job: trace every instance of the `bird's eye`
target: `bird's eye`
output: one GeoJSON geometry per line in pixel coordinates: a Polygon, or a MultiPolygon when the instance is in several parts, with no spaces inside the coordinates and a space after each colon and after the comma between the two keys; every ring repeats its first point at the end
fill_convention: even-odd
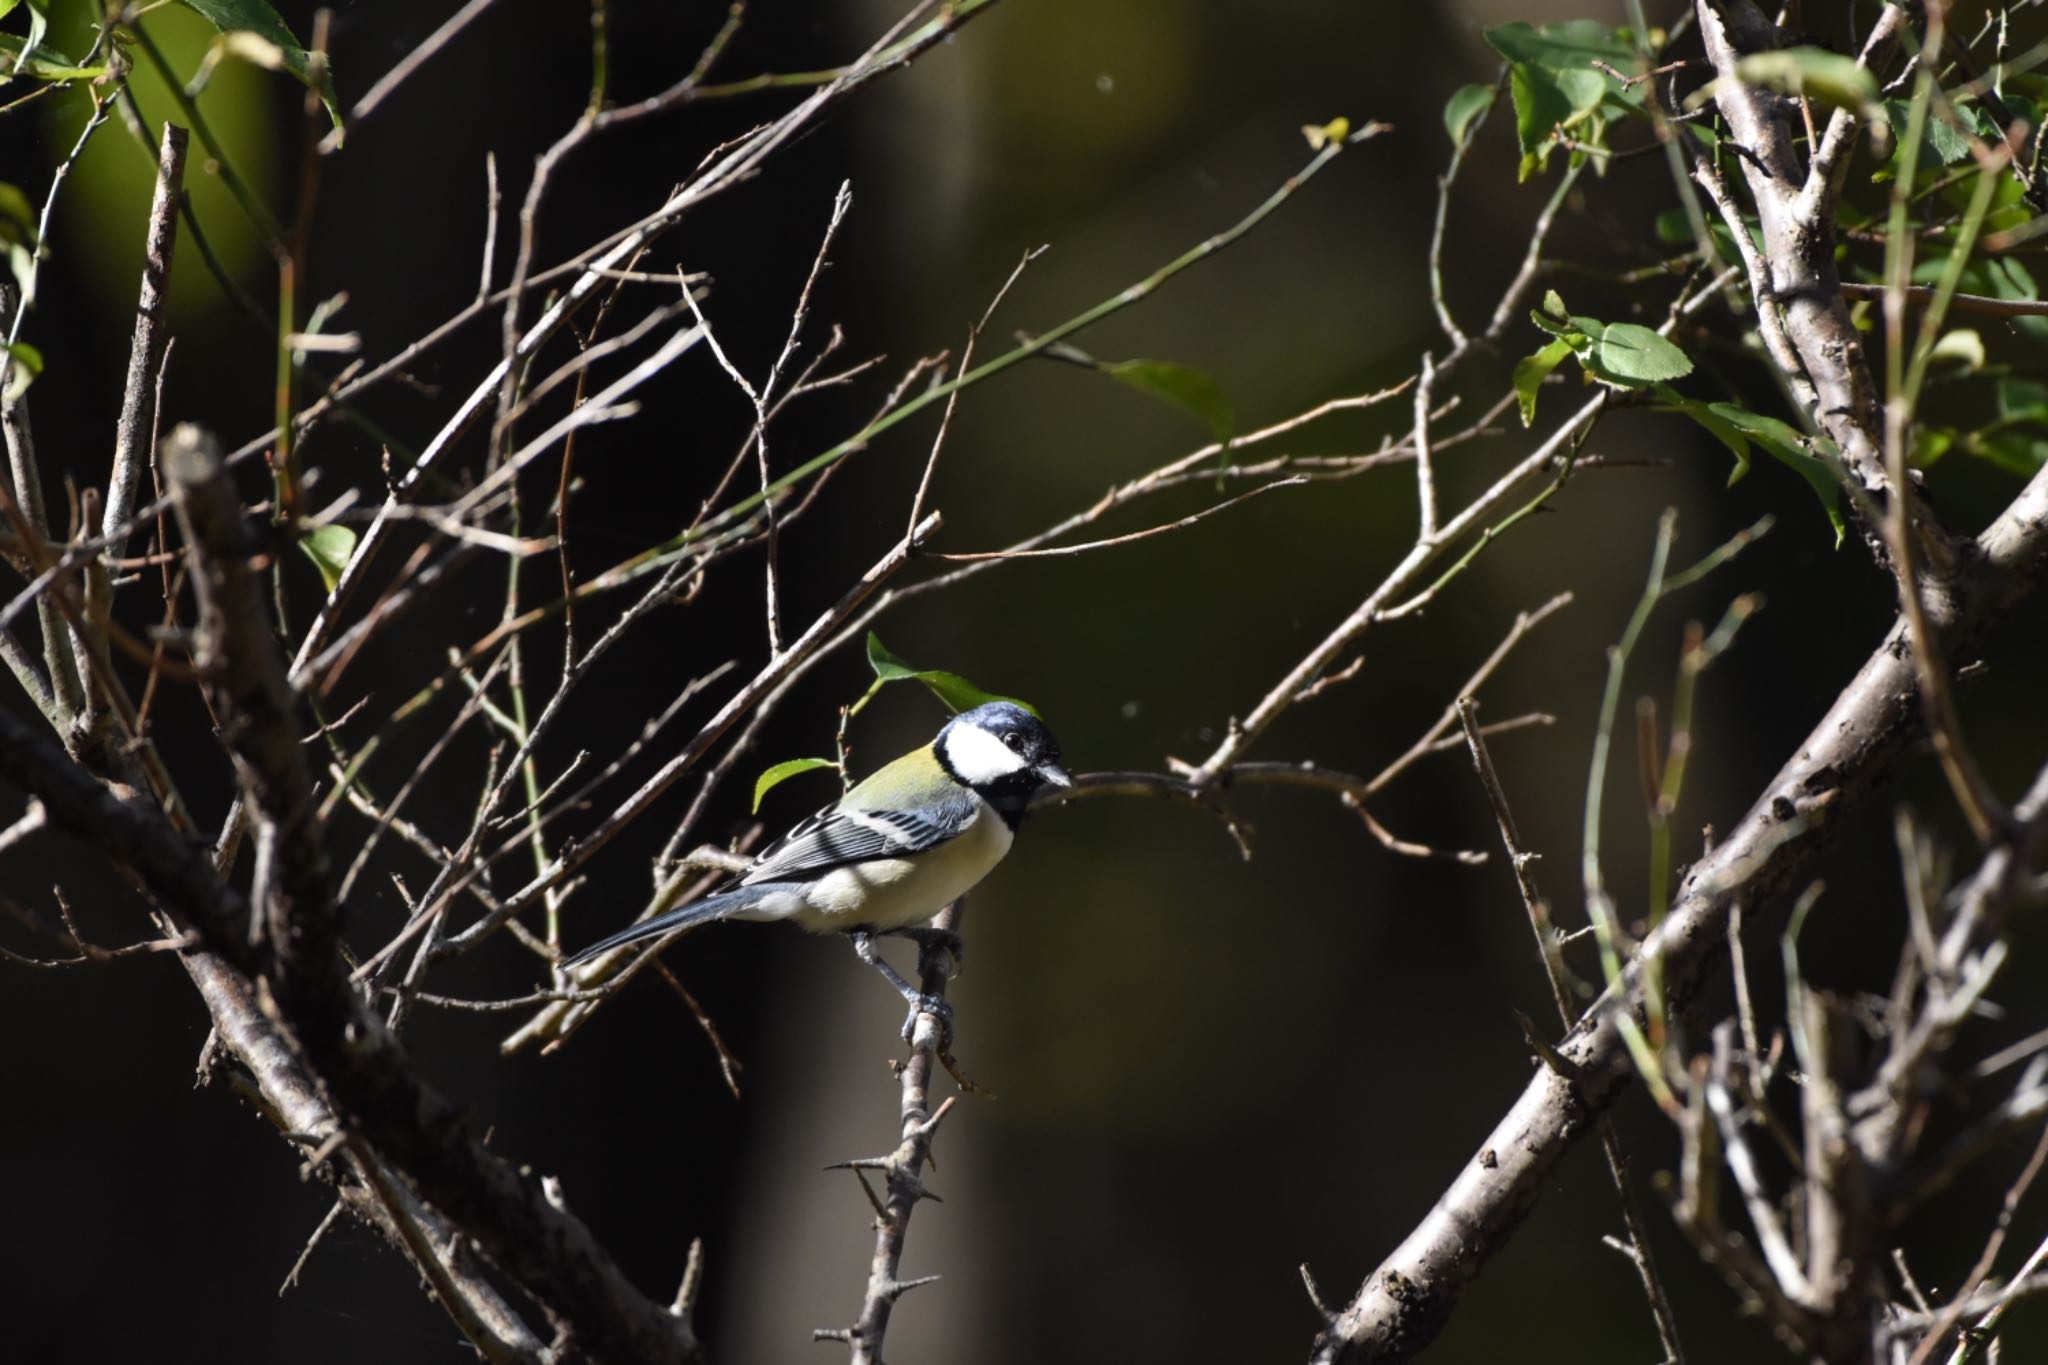
{"type": "Polygon", "coordinates": [[[1014,751],[1021,749],[1022,743],[1021,733],[1014,731],[1004,733],[1003,742],[1014,751]]]}

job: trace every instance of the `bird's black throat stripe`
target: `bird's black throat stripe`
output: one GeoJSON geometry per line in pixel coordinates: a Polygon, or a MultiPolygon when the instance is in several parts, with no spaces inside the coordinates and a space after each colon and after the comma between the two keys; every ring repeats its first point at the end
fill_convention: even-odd
{"type": "Polygon", "coordinates": [[[1021,824],[1028,810],[1032,796],[1041,784],[1035,773],[1025,771],[978,788],[978,793],[998,814],[1014,833],[1021,824]]]}
{"type": "Polygon", "coordinates": [[[993,781],[977,784],[968,782],[948,757],[945,743],[933,745],[933,753],[941,767],[953,781],[974,791],[996,811],[1013,833],[1020,827],[1032,797],[1043,781],[1028,767],[993,781]]]}

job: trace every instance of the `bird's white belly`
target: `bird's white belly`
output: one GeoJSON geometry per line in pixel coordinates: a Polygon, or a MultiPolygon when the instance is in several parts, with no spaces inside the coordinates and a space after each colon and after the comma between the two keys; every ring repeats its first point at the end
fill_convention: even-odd
{"type": "Polygon", "coordinates": [[[1008,852],[1014,837],[1006,822],[985,808],[958,836],[914,858],[876,860],[834,870],[815,879],[783,914],[810,930],[841,930],[864,924],[883,930],[909,926],[924,921],[978,884],[1008,852]]]}

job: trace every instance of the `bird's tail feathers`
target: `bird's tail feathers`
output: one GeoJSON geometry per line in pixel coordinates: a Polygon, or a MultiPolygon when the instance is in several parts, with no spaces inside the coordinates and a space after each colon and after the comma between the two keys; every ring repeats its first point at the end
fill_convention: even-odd
{"type": "Polygon", "coordinates": [[[744,911],[767,896],[790,889],[786,883],[766,882],[737,887],[648,918],[583,949],[564,960],[563,967],[573,967],[621,947],[698,924],[726,918],[744,911]]]}

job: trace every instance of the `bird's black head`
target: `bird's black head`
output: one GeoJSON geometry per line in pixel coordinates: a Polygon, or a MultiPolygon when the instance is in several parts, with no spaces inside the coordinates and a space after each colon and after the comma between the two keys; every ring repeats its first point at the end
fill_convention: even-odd
{"type": "Polygon", "coordinates": [[[954,779],[978,792],[1015,824],[1033,793],[1042,786],[1071,786],[1071,779],[1061,766],[1058,742],[1039,718],[1015,702],[993,701],[954,716],[941,731],[934,746],[940,762],[954,779]]]}

